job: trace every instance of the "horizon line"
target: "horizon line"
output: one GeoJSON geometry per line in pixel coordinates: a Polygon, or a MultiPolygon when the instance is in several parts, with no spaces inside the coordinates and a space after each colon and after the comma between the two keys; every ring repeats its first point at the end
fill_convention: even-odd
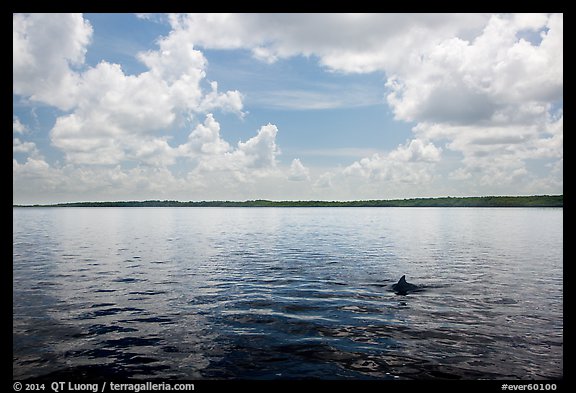
{"type": "Polygon", "coordinates": [[[85,205],[92,204],[97,205],[101,204],[158,203],[197,204],[215,204],[220,203],[243,204],[258,203],[287,204],[291,203],[298,204],[312,203],[341,204],[347,204],[377,202],[385,203],[390,202],[429,201],[450,199],[455,200],[491,198],[530,198],[559,197],[563,198],[563,194],[544,194],[522,195],[493,195],[471,196],[450,196],[428,197],[395,198],[391,199],[368,199],[346,200],[326,200],[316,199],[284,200],[262,199],[230,200],[188,200],[188,201],[172,199],[156,199],[132,200],[85,201],[63,202],[50,203],[42,204],[38,203],[34,204],[13,204],[12,207],[65,207],[71,205],[85,205]]]}

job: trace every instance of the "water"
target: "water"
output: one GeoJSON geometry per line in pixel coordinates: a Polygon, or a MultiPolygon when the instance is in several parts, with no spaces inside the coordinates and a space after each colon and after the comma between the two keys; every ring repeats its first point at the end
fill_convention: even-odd
{"type": "Polygon", "coordinates": [[[42,377],[197,379],[418,379],[425,378],[466,379],[546,379],[563,377],[563,254],[562,209],[512,208],[50,208],[13,208],[13,378],[42,377]],[[408,281],[422,286],[423,291],[402,296],[389,289],[405,273],[408,281]]]}

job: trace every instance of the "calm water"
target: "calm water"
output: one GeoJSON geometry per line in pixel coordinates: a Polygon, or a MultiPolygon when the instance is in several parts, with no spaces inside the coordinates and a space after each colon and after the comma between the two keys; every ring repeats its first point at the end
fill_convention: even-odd
{"type": "Polygon", "coordinates": [[[79,376],[95,378],[240,379],[417,379],[424,378],[497,379],[561,378],[563,374],[563,209],[471,208],[13,208],[13,378],[18,379],[40,376],[79,376]],[[405,273],[408,281],[423,286],[423,291],[402,296],[390,291],[390,286],[405,273]]]}

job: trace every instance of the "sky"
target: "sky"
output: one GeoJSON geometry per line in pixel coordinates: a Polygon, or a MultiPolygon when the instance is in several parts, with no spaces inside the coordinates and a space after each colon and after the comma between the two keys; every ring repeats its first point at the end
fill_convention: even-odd
{"type": "Polygon", "coordinates": [[[452,196],[563,194],[563,14],[108,14],[13,14],[13,204],[132,200],[354,200],[452,196]]]}

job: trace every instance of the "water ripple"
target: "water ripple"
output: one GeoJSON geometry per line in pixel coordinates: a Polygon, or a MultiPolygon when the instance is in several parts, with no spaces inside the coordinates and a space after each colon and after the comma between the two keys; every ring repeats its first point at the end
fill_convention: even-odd
{"type": "Polygon", "coordinates": [[[150,379],[551,379],[563,377],[562,215],[546,209],[418,209],[100,209],[16,209],[14,216],[13,252],[13,378],[20,379],[35,377],[50,379],[150,379]],[[389,289],[404,273],[423,290],[402,297],[389,289]]]}

